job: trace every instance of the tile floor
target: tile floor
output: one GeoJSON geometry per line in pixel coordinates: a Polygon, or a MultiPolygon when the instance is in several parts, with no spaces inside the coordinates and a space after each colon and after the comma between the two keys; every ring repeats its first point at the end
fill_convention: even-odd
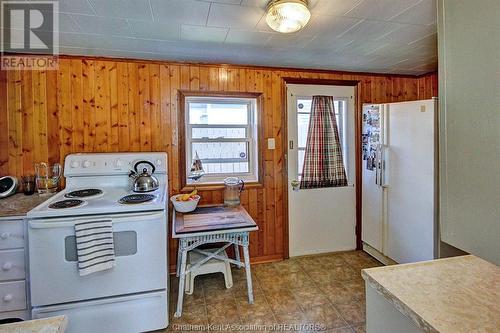
{"type": "Polygon", "coordinates": [[[207,330],[215,330],[219,329],[227,331],[244,329],[262,332],[267,329],[275,331],[284,330],[305,332],[322,331],[334,333],[354,333],[365,332],[365,315],[364,282],[360,275],[361,269],[382,265],[363,251],[347,252],[297,258],[274,263],[253,265],[252,270],[255,301],[253,305],[248,304],[244,269],[233,268],[234,287],[225,289],[222,273],[197,277],[195,281],[195,291],[193,295],[186,295],[182,318],[174,318],[173,314],[177,298],[178,282],[176,278],[171,278],[170,315],[170,326],[167,331],[207,330]],[[276,326],[268,328],[274,324],[298,325],[293,327],[276,326]],[[316,328],[300,324],[317,324],[316,328]],[[232,328],[226,325],[239,325],[232,328]]]}

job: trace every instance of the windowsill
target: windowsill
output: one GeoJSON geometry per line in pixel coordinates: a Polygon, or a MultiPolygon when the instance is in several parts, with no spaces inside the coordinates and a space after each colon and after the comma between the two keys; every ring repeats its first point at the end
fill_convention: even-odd
{"type": "MultiPolygon", "coordinates": [[[[188,184],[183,187],[180,192],[182,193],[186,192],[187,193],[191,192],[196,187],[197,190],[202,191],[208,191],[223,190],[226,186],[222,183],[214,183],[210,184],[206,183],[205,184],[201,183],[202,184],[188,184]]],[[[259,189],[264,188],[264,184],[259,182],[253,182],[249,183],[245,183],[244,188],[245,189],[259,189]]]]}

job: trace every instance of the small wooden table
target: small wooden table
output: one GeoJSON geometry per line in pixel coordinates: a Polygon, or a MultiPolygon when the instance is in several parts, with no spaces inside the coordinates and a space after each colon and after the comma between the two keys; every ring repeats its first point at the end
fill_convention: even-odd
{"type": "Polygon", "coordinates": [[[182,311],[185,283],[186,274],[213,258],[232,263],[239,267],[245,267],[248,293],[248,300],[250,304],[253,303],[253,294],[248,245],[249,247],[249,232],[259,230],[256,223],[242,206],[235,207],[215,206],[206,206],[204,207],[198,207],[195,211],[188,213],[181,213],[174,210],[172,220],[172,237],[179,239],[179,246],[177,260],[177,275],[179,278],[179,287],[177,309],[174,316],[179,318],[182,314],[182,311]],[[192,250],[205,256],[203,259],[192,265],[190,269],[186,271],[187,256],[187,252],[192,250]],[[206,243],[227,243],[215,252],[210,252],[195,248],[206,243]],[[231,245],[234,245],[235,255],[235,259],[228,258],[220,255],[219,254],[231,245]],[[239,246],[242,246],[243,250],[244,263],[240,262],[239,246]]]}

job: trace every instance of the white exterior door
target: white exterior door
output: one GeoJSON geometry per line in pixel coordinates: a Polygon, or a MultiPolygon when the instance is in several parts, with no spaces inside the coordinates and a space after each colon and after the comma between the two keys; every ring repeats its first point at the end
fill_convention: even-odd
{"type": "Polygon", "coordinates": [[[334,97],[337,120],[349,185],[345,187],[298,190],[294,190],[291,184],[288,184],[289,234],[289,253],[291,257],[296,256],[355,249],[355,222],[356,218],[355,197],[355,122],[354,87],[348,86],[302,85],[289,84],[287,88],[288,94],[288,147],[287,162],[289,182],[300,179],[303,162],[309,122],[311,99],[313,95],[326,95],[334,97]]]}

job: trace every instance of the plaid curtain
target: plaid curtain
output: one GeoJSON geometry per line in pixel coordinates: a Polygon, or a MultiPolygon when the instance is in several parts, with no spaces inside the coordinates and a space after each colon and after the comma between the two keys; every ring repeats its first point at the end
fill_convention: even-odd
{"type": "Polygon", "coordinates": [[[334,101],[332,96],[313,96],[312,101],[310,120],[301,181],[300,188],[304,189],[347,186],[347,179],[342,154],[334,108],[334,101]]]}

